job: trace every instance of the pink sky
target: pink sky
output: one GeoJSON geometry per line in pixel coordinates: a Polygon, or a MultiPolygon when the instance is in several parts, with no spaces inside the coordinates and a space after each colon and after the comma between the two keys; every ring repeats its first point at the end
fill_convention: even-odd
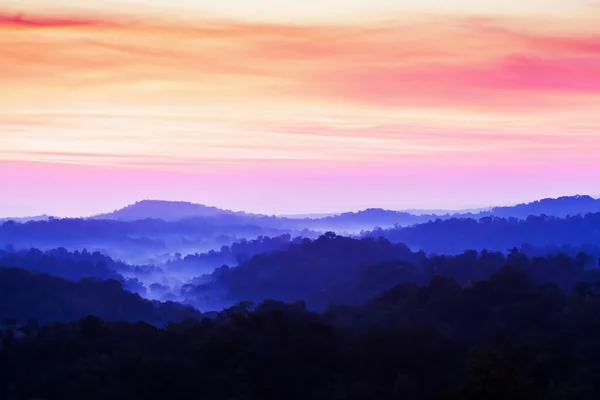
{"type": "Polygon", "coordinates": [[[284,213],[331,212],[369,207],[404,208],[460,208],[512,203],[568,194],[600,194],[600,19],[596,3],[581,0],[533,0],[523,7],[515,0],[476,2],[467,0],[407,2],[400,6],[389,0],[349,0],[343,9],[339,0],[306,1],[287,9],[277,0],[171,3],[159,0],[91,0],[83,7],[69,0],[55,8],[40,0],[10,0],[0,14],[0,116],[0,215],[52,214],[83,215],[109,210],[143,198],[183,200],[257,212],[284,213]]]}

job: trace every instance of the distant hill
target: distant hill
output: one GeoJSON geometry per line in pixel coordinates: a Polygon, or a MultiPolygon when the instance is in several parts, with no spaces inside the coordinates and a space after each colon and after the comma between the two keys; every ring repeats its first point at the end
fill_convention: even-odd
{"type": "Polygon", "coordinates": [[[356,212],[348,212],[337,215],[318,218],[309,218],[298,220],[304,226],[310,229],[321,231],[354,232],[371,229],[376,226],[383,227],[391,227],[395,225],[399,225],[404,226],[427,222],[439,217],[435,215],[414,215],[407,212],[370,208],[356,212]]]}
{"type": "Polygon", "coordinates": [[[519,204],[514,206],[498,207],[493,208],[490,212],[480,213],[485,215],[488,214],[499,217],[513,217],[523,219],[530,215],[544,215],[560,217],[600,212],[600,200],[586,195],[578,195],[574,196],[567,196],[556,198],[548,198],[529,203],[519,204]]]}
{"type": "Polygon", "coordinates": [[[526,219],[530,215],[538,216],[545,215],[563,218],[570,215],[582,215],[600,212],[600,201],[590,196],[575,195],[577,196],[562,197],[554,199],[550,198],[528,203],[511,206],[457,211],[439,210],[411,210],[399,211],[371,208],[355,212],[350,212],[329,216],[323,216],[319,218],[307,218],[300,220],[301,225],[310,229],[322,231],[330,230],[340,232],[355,232],[371,229],[376,226],[384,228],[392,227],[396,225],[405,226],[420,224],[439,219],[444,220],[452,218],[471,218],[475,219],[490,217],[526,219]]]}
{"type": "Polygon", "coordinates": [[[48,220],[53,217],[48,216],[48,215],[43,214],[45,215],[26,217],[8,217],[0,218],[0,224],[1,224],[8,221],[20,222],[21,223],[32,221],[44,221],[48,220]]]}
{"type": "Polygon", "coordinates": [[[340,215],[340,213],[316,213],[310,214],[279,214],[273,215],[278,218],[297,219],[319,219],[328,217],[332,217],[340,215]]]}
{"type": "Polygon", "coordinates": [[[451,209],[453,210],[447,209],[409,209],[401,210],[404,212],[419,216],[420,215],[445,215],[468,214],[472,214],[490,211],[493,207],[484,207],[486,208],[462,209],[451,209]]]}
{"type": "Polygon", "coordinates": [[[524,219],[531,215],[544,215],[560,217],[600,212],[600,201],[590,196],[575,195],[553,199],[549,198],[529,203],[492,208],[454,211],[444,210],[411,210],[399,211],[371,208],[355,212],[332,214],[290,215],[270,216],[233,211],[195,203],[152,200],[144,200],[111,213],[96,215],[92,219],[105,219],[125,221],[141,220],[149,218],[161,219],[167,221],[176,221],[193,218],[219,217],[242,218],[237,222],[273,225],[282,228],[304,228],[322,231],[332,230],[343,232],[354,232],[371,229],[376,226],[382,227],[405,226],[422,223],[437,219],[499,217],[524,219]]]}
{"type": "MultiPolygon", "coordinates": [[[[403,243],[414,249],[420,249],[429,253],[448,254],[456,254],[466,249],[504,251],[526,244],[536,247],[572,245],[570,246],[591,246],[590,249],[600,246],[600,212],[598,213],[586,213],[585,216],[577,215],[562,217],[543,215],[531,215],[524,219],[490,216],[478,218],[451,218],[413,225],[409,227],[396,227],[384,229],[375,229],[367,235],[373,238],[382,237],[394,243],[403,243]]],[[[597,255],[597,249],[592,252],[597,255]]]]}
{"type": "Polygon", "coordinates": [[[409,223],[419,223],[438,218],[479,218],[489,216],[508,218],[513,217],[520,219],[524,219],[531,215],[545,215],[559,217],[565,217],[571,215],[582,215],[600,212],[600,200],[586,195],[577,195],[555,198],[548,198],[532,202],[509,206],[494,207],[475,209],[455,210],[437,210],[416,209],[396,211],[383,209],[371,208],[355,212],[342,213],[335,215],[323,216],[317,219],[321,220],[355,222],[373,222],[377,224],[388,224],[392,222],[402,225],[409,223]]]}
{"type": "Polygon", "coordinates": [[[125,221],[143,220],[149,218],[161,219],[167,221],[175,221],[189,218],[206,217],[212,217],[222,215],[238,215],[243,216],[248,214],[241,212],[236,212],[205,205],[188,202],[153,200],[143,200],[136,203],[110,213],[96,215],[91,218],[96,219],[111,219],[125,221]]]}

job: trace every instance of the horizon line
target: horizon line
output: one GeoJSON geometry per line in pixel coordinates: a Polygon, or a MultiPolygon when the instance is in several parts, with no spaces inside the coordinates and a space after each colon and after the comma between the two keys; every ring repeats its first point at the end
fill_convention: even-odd
{"type": "Polygon", "coordinates": [[[387,211],[404,212],[411,214],[415,212],[422,214],[430,213],[434,215],[439,214],[439,212],[460,214],[461,213],[483,212],[502,207],[514,207],[519,205],[528,204],[544,200],[554,200],[565,198],[589,197],[595,200],[600,200],[600,195],[582,194],[573,194],[553,197],[538,198],[531,200],[518,203],[508,203],[484,206],[480,206],[456,208],[419,208],[413,207],[397,209],[387,208],[372,206],[361,208],[335,212],[272,212],[268,213],[243,210],[228,209],[193,201],[183,200],[147,199],[142,199],[113,210],[78,216],[70,216],[42,213],[36,213],[18,216],[13,215],[9,216],[0,216],[0,220],[7,221],[18,219],[52,218],[61,219],[90,219],[102,215],[113,213],[142,202],[152,202],[183,203],[201,206],[236,213],[244,213],[248,215],[269,216],[283,218],[289,218],[316,215],[322,215],[316,219],[345,214],[346,213],[357,213],[362,211],[375,209],[387,211]]]}

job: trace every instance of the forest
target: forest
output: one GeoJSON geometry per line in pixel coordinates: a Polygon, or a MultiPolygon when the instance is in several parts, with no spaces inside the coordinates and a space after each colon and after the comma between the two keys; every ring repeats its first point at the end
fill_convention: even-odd
{"type": "Polygon", "coordinates": [[[194,397],[229,400],[258,399],[594,399],[600,397],[600,216],[596,200],[583,195],[470,213],[420,214],[372,209],[317,218],[262,216],[185,203],[141,202],[112,213],[81,219],[40,218],[5,222],[0,225],[0,388],[0,399],[173,399],[194,397]],[[421,222],[405,224],[407,215],[421,222]],[[323,230],[333,224],[344,229],[323,230]],[[370,227],[352,233],[358,225],[370,227]]]}
{"type": "Polygon", "coordinates": [[[183,295],[192,303],[207,307],[214,296],[220,304],[247,300],[258,301],[273,299],[285,301],[304,300],[310,309],[320,310],[332,303],[361,303],[376,294],[400,283],[424,284],[435,275],[452,277],[462,284],[475,280],[487,278],[505,265],[518,265],[538,283],[553,282],[568,292],[576,281],[593,281],[598,275],[597,260],[583,252],[570,256],[561,252],[542,257],[536,256],[530,257],[514,248],[507,253],[469,250],[457,255],[427,255],[423,252],[412,252],[405,244],[393,244],[385,239],[354,239],[329,233],[316,240],[305,239],[302,244],[294,244],[285,250],[258,255],[236,267],[224,266],[215,270],[211,275],[211,279],[197,285],[187,285],[182,288],[183,295]]]}
{"type": "Polygon", "coordinates": [[[385,229],[376,229],[362,234],[373,237],[384,237],[393,242],[401,242],[428,252],[443,253],[454,253],[468,249],[481,249],[485,248],[502,251],[509,248],[517,247],[523,244],[529,244],[534,246],[563,245],[600,245],[600,213],[590,213],[583,215],[568,216],[563,218],[545,215],[537,216],[531,215],[524,219],[491,217],[486,217],[479,219],[465,219],[455,218],[444,220],[439,219],[422,224],[418,224],[407,227],[397,227],[385,229]]]}
{"type": "Polygon", "coordinates": [[[216,399],[595,399],[600,393],[600,345],[599,340],[600,282],[579,282],[567,293],[554,283],[537,284],[518,264],[509,262],[489,278],[462,285],[454,279],[436,275],[423,286],[403,282],[360,305],[332,305],[320,313],[309,312],[303,302],[286,303],[270,300],[258,303],[242,302],[213,316],[200,318],[191,314],[185,320],[158,327],[142,322],[109,322],[94,316],[87,316],[71,322],[42,325],[34,319],[21,324],[14,320],[4,320],[0,358],[0,397],[7,399],[39,398],[52,399],[103,399],[107,398],[154,399],[198,397],[216,399]]]}

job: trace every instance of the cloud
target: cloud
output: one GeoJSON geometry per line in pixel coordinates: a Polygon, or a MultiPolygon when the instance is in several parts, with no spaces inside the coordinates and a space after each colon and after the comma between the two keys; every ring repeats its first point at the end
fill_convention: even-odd
{"type": "Polygon", "coordinates": [[[534,20],[423,15],[384,23],[300,25],[247,23],[201,18],[194,23],[170,22],[150,19],[130,21],[123,18],[0,16],[0,133],[1,159],[127,166],[160,169],[204,168],[205,163],[228,165],[285,164],[285,160],[296,165],[359,165],[460,164],[467,154],[469,162],[503,162],[527,157],[534,150],[536,159],[560,156],[574,160],[579,156],[587,160],[600,146],[597,136],[589,135],[600,127],[600,47],[600,34],[585,23],[575,26],[560,20],[536,26],[534,20]],[[191,115],[183,115],[176,110],[188,110],[191,115]],[[36,110],[60,110],[36,114],[36,110]]]}
{"type": "MultiPolygon", "coordinates": [[[[248,23],[219,20],[198,20],[196,24],[168,23],[156,20],[132,21],[116,18],[112,20],[4,15],[0,17],[0,56],[4,61],[0,67],[0,85],[14,87],[20,84],[30,96],[58,94],[67,85],[80,90],[62,94],[64,98],[91,99],[114,97],[124,101],[165,103],[195,101],[201,96],[223,101],[234,99],[299,102],[332,101],[338,104],[351,104],[378,107],[403,107],[465,109],[475,108],[488,112],[544,109],[577,106],[600,93],[600,81],[594,78],[600,73],[600,35],[586,28],[526,28],[526,20],[440,16],[421,16],[413,22],[354,25],[292,25],[248,23]],[[32,35],[28,27],[44,28],[32,35]]],[[[12,88],[8,96],[17,95],[12,88]]]]}
{"type": "Polygon", "coordinates": [[[20,13],[4,13],[0,11],[0,27],[5,28],[44,28],[51,29],[89,27],[106,27],[114,25],[108,21],[104,20],[89,18],[76,17],[68,18],[29,15],[27,15],[20,13]]]}
{"type": "Polygon", "coordinates": [[[313,82],[315,91],[319,92],[322,96],[387,107],[406,107],[467,109],[491,112],[498,111],[504,112],[525,113],[551,109],[569,109],[586,103],[590,105],[597,104],[600,98],[600,57],[537,57],[524,54],[512,54],[505,57],[467,65],[451,63],[440,63],[415,66],[379,66],[317,73],[313,82]]]}

